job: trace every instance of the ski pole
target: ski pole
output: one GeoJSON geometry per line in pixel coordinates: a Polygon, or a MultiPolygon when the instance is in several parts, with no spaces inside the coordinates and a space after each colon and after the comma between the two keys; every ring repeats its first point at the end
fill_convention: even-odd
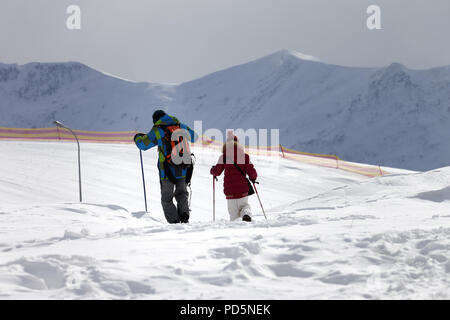
{"type": "Polygon", "coordinates": [[[148,212],[147,207],[146,190],[145,181],[144,172],[143,161],[142,154],[142,150],[140,150],[140,155],[141,167],[143,183],[144,196],[145,206],[145,210],[146,214],[148,212]]]}
{"type": "Polygon", "coordinates": [[[262,204],[260,199],[259,194],[256,187],[255,183],[259,183],[257,182],[252,182],[254,188],[258,199],[264,215],[266,220],[267,220],[267,216],[266,215],[262,204]]]}
{"type": "Polygon", "coordinates": [[[213,222],[215,222],[215,182],[217,179],[217,177],[215,176],[213,176],[213,222]]]}

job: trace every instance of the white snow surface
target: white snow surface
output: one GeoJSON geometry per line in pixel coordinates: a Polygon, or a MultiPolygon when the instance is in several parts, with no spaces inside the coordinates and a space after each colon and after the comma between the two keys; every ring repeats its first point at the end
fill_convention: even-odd
{"type": "Polygon", "coordinates": [[[450,167],[419,173],[390,169],[391,175],[371,179],[335,169],[324,168],[273,157],[251,156],[260,176],[258,189],[269,220],[264,220],[256,195],[249,198],[255,218],[251,223],[229,221],[220,178],[216,192],[216,222],[212,222],[212,180],[209,169],[219,155],[211,150],[195,150],[198,159],[194,173],[191,223],[170,225],[165,222],[159,200],[159,183],[156,168],[156,150],[145,152],[144,157],[149,213],[142,212],[144,207],[139,153],[133,145],[82,144],[82,171],[84,203],[78,203],[78,176],[75,144],[60,142],[2,142],[0,147],[0,299],[333,299],[448,299],[450,272],[450,167]]]}
{"type": "Polygon", "coordinates": [[[204,129],[270,128],[280,129],[280,141],[283,146],[306,152],[329,154],[336,154],[344,160],[416,170],[429,170],[450,165],[450,66],[424,70],[411,70],[397,63],[381,68],[354,68],[326,64],[313,57],[290,50],[281,51],[251,62],[216,72],[199,79],[180,84],[137,83],[113,77],[77,62],[59,63],[32,63],[21,66],[0,64],[0,126],[13,127],[50,127],[53,120],[60,120],[75,129],[104,131],[133,130],[147,132],[152,124],[151,115],[156,108],[163,108],[191,126],[195,120],[202,120],[204,129]]]}

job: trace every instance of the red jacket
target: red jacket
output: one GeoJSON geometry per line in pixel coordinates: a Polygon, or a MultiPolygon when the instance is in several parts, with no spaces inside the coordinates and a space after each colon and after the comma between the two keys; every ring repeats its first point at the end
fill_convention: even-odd
{"type": "Polygon", "coordinates": [[[256,180],[257,176],[257,173],[253,165],[250,161],[249,155],[245,153],[243,149],[239,144],[231,142],[226,144],[224,147],[224,152],[219,159],[217,164],[211,168],[210,173],[215,176],[220,176],[224,170],[225,171],[224,184],[224,192],[227,199],[239,199],[248,196],[248,190],[249,190],[247,181],[243,174],[234,166],[231,160],[231,156],[233,153],[231,148],[234,144],[234,162],[240,167],[243,172],[247,174],[250,180],[256,180]],[[228,157],[226,151],[228,151],[228,157]]]}

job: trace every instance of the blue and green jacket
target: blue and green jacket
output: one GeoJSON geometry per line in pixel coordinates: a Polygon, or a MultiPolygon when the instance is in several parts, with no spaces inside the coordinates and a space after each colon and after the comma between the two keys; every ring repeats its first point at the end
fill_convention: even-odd
{"type": "MultiPolygon", "coordinates": [[[[181,129],[186,129],[189,133],[191,138],[191,142],[195,142],[197,140],[198,136],[193,130],[186,125],[182,123],[175,117],[169,115],[165,115],[159,119],[152,128],[147,134],[136,138],[135,142],[137,147],[141,150],[145,151],[155,146],[158,146],[158,151],[159,155],[158,160],[158,168],[161,181],[169,178],[165,175],[164,166],[165,156],[169,154],[170,150],[166,150],[166,146],[164,144],[162,140],[165,134],[164,130],[157,126],[164,125],[179,125],[181,129]]],[[[169,164],[169,167],[176,179],[181,179],[186,177],[187,167],[177,174],[175,168],[169,164]]]]}

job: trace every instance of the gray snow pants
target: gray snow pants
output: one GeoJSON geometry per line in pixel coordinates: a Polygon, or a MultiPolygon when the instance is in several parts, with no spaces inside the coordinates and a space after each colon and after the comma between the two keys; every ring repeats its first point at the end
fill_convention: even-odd
{"type": "Polygon", "coordinates": [[[161,186],[161,200],[162,206],[166,219],[168,223],[187,223],[189,219],[189,194],[187,190],[187,185],[184,179],[179,179],[175,185],[170,180],[160,180],[161,186]],[[173,200],[174,196],[177,202],[177,206],[174,205],[173,200]]]}

